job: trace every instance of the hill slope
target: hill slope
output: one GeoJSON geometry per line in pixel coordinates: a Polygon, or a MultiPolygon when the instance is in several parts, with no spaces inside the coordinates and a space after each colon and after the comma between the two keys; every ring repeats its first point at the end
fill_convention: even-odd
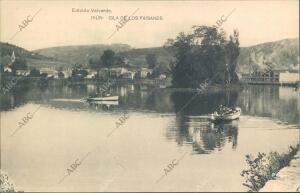
{"type": "Polygon", "coordinates": [[[8,43],[4,43],[0,42],[0,49],[1,65],[7,65],[8,62],[7,62],[9,58],[12,54],[14,52],[16,57],[19,57],[25,59],[29,68],[30,69],[35,68],[52,67],[57,68],[62,67],[66,67],[70,66],[70,64],[65,62],[61,62],[56,60],[53,58],[49,57],[33,52],[27,50],[23,48],[8,43]]]}
{"type": "Polygon", "coordinates": [[[271,63],[274,68],[279,70],[282,69],[299,69],[299,38],[295,39],[286,39],[278,41],[259,44],[254,46],[241,48],[239,59],[239,72],[248,72],[252,69],[249,65],[249,58],[251,61],[251,65],[255,65],[261,69],[265,69],[267,67],[263,62],[271,63]]]}
{"type": "Polygon", "coordinates": [[[157,56],[158,65],[159,64],[163,66],[168,66],[170,63],[174,58],[173,54],[168,50],[162,47],[158,47],[154,48],[146,48],[134,49],[124,52],[119,53],[124,56],[131,61],[131,62],[134,66],[138,66],[147,67],[148,65],[146,61],[146,58],[147,54],[153,54],[157,56]]]}
{"type": "Polygon", "coordinates": [[[115,52],[119,52],[126,51],[131,49],[129,45],[124,44],[120,44],[104,45],[100,44],[98,45],[88,45],[70,46],[54,47],[42,49],[35,50],[36,53],[53,58],[57,59],[57,60],[66,62],[74,64],[88,64],[90,58],[98,58],[102,55],[104,50],[110,49],[114,51],[115,52]]]}
{"type": "MultiPolygon", "coordinates": [[[[74,64],[88,64],[90,58],[97,58],[99,59],[105,49],[111,49],[126,57],[135,66],[141,66],[146,67],[147,65],[145,58],[147,54],[151,53],[156,55],[158,59],[158,62],[164,66],[168,66],[173,57],[172,53],[162,47],[149,48],[131,49],[129,45],[121,44],[115,44],[111,45],[98,45],[76,46],[70,46],[47,48],[34,51],[44,56],[55,58],[61,61],[65,61],[74,64]]],[[[252,68],[249,64],[249,59],[251,56],[252,64],[261,69],[267,68],[264,62],[270,62],[275,69],[298,69],[299,57],[299,38],[288,39],[260,44],[249,47],[242,47],[240,52],[238,72],[249,72],[252,68]]]]}
{"type": "MultiPolygon", "coordinates": [[[[126,57],[133,66],[139,66],[146,67],[147,63],[145,59],[147,54],[155,54],[157,57],[160,64],[167,67],[173,58],[173,54],[168,50],[162,47],[149,48],[131,49],[129,45],[123,44],[101,45],[72,46],[54,47],[36,50],[32,52],[14,45],[0,42],[1,58],[11,56],[12,52],[15,52],[16,57],[24,57],[26,60],[29,68],[53,67],[56,68],[61,67],[68,68],[75,64],[88,64],[90,59],[100,58],[104,50],[111,49],[117,53],[126,57]]],[[[260,69],[266,68],[265,62],[271,63],[274,69],[299,69],[299,38],[288,39],[260,44],[249,47],[242,47],[240,52],[239,61],[238,72],[244,73],[252,70],[254,65],[255,66],[260,69]],[[249,60],[251,60],[251,65],[249,65],[249,60]]]]}

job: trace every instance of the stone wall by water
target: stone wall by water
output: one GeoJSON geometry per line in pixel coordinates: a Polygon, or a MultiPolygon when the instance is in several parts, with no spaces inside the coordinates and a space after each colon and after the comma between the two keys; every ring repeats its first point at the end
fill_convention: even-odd
{"type": "Polygon", "coordinates": [[[259,191],[262,192],[293,192],[297,191],[300,192],[300,151],[298,151],[294,158],[295,159],[292,159],[289,166],[285,167],[278,172],[275,180],[271,180],[266,183],[264,187],[259,191]]]}

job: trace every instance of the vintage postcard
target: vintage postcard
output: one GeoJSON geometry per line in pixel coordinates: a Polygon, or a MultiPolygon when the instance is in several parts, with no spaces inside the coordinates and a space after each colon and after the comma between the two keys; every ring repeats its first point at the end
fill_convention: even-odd
{"type": "Polygon", "coordinates": [[[224,192],[293,192],[300,191],[300,153],[299,149],[300,125],[299,0],[242,1],[236,0],[212,1],[145,1],[43,0],[0,0],[0,107],[1,149],[0,192],[224,192]]]}

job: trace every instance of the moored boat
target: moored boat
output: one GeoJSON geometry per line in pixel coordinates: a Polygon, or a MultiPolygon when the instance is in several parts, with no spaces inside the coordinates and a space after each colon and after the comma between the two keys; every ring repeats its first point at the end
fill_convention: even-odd
{"type": "Polygon", "coordinates": [[[104,100],[100,101],[92,100],[94,101],[89,101],[90,104],[99,105],[114,106],[115,106],[119,105],[119,101],[117,100],[109,100],[111,101],[104,100]]]}
{"type": "Polygon", "coordinates": [[[90,101],[118,101],[119,100],[119,96],[104,96],[102,97],[88,97],[87,100],[90,101]]]}
{"type": "Polygon", "coordinates": [[[93,101],[117,101],[119,100],[119,96],[113,95],[112,95],[109,93],[100,93],[102,94],[94,93],[96,94],[91,94],[90,96],[86,98],[86,101],[90,102],[93,101]]]}

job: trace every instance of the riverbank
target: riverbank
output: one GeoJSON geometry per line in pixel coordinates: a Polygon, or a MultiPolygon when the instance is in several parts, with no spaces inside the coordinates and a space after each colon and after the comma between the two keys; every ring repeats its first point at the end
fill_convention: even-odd
{"type": "MultiPolygon", "coordinates": [[[[50,86],[81,85],[100,85],[108,82],[106,81],[108,80],[100,79],[75,79],[69,78],[67,79],[63,78],[59,79],[49,78],[34,77],[14,76],[8,76],[4,78],[2,84],[1,82],[1,87],[4,89],[8,88],[13,83],[14,83],[13,87],[30,86],[50,86]]],[[[142,85],[157,86],[162,85],[165,87],[167,87],[171,85],[171,79],[138,79],[130,80],[132,79],[120,78],[111,78],[111,80],[114,80],[116,84],[120,85],[133,84],[142,85]]],[[[6,90],[9,90],[13,88],[10,88],[6,90]]]]}
{"type": "MultiPolygon", "coordinates": [[[[245,177],[245,182],[242,184],[248,188],[250,192],[255,191],[253,192],[261,191],[265,186],[268,182],[278,179],[278,175],[282,175],[280,173],[283,168],[290,166],[291,162],[299,152],[299,143],[298,145],[289,147],[287,152],[283,153],[278,153],[277,151],[273,151],[267,154],[265,153],[258,153],[257,157],[250,154],[246,156],[246,160],[248,167],[242,171],[241,176],[245,177]]],[[[285,179],[286,177],[288,182],[293,177],[294,173],[285,173],[285,179]]],[[[276,189],[277,185],[269,185],[269,188],[274,188],[276,189]]],[[[296,175],[300,175],[298,171],[296,175]]],[[[299,166],[300,169],[300,164],[296,162],[299,166]]],[[[293,168],[292,171],[296,171],[293,168]]],[[[264,190],[267,191],[272,191],[270,190],[264,190]]]]}
{"type": "Polygon", "coordinates": [[[222,89],[222,90],[227,89],[236,89],[243,88],[244,84],[238,83],[234,84],[214,84],[205,86],[198,88],[179,88],[171,87],[171,86],[166,88],[166,89],[171,90],[177,92],[200,92],[198,91],[204,92],[208,91],[210,92],[214,92],[218,91],[222,89]]]}
{"type": "Polygon", "coordinates": [[[255,85],[272,85],[285,86],[294,87],[299,85],[299,81],[297,82],[272,82],[256,81],[247,81],[249,82],[243,81],[244,84],[255,85]]]}
{"type": "MultiPolygon", "coordinates": [[[[1,82],[1,90],[5,93],[15,88],[27,86],[38,86],[43,87],[52,86],[56,87],[57,86],[63,86],[84,85],[101,85],[107,83],[107,80],[101,79],[80,79],[66,78],[68,79],[63,78],[59,79],[49,78],[34,77],[14,76],[8,76],[3,78],[3,82],[1,82]]],[[[239,89],[246,86],[251,85],[244,82],[240,82],[235,84],[204,84],[199,86],[199,88],[176,88],[172,87],[172,83],[170,78],[164,79],[151,79],[147,78],[143,79],[132,79],[134,80],[123,78],[115,78],[117,79],[112,78],[111,80],[114,80],[116,84],[120,86],[129,84],[136,85],[143,85],[153,87],[165,88],[177,92],[199,92],[199,90],[204,93],[205,92],[217,92],[220,90],[227,89],[225,90],[239,89]]],[[[282,85],[276,84],[276,86],[294,87],[296,85],[290,84],[284,84],[282,85]]]]}
{"type": "Polygon", "coordinates": [[[285,167],[278,172],[276,176],[276,179],[272,180],[269,180],[265,185],[260,191],[261,192],[293,192],[300,191],[300,152],[299,149],[297,153],[294,157],[290,162],[289,166],[285,167]]]}

